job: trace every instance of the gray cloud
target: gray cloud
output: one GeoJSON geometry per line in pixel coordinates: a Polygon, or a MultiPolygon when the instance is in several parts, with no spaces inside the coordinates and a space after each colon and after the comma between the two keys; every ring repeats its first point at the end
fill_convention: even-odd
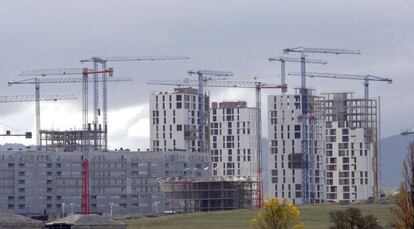
{"type": "MultiPolygon", "coordinates": [[[[392,85],[377,83],[371,86],[372,97],[381,95],[382,105],[383,136],[395,135],[402,128],[414,126],[412,119],[414,102],[411,98],[413,81],[410,61],[414,59],[413,27],[414,21],[411,11],[414,7],[414,2],[402,0],[392,1],[329,1],[325,0],[305,1],[251,1],[247,0],[209,1],[169,0],[144,1],[126,0],[121,1],[75,0],[71,1],[1,0],[0,5],[0,26],[2,33],[0,44],[0,90],[2,95],[33,93],[33,86],[8,87],[5,82],[18,78],[20,71],[27,69],[80,66],[79,59],[93,55],[187,55],[193,59],[186,61],[123,63],[113,63],[117,76],[134,78],[134,83],[117,83],[109,86],[109,101],[111,109],[118,109],[148,102],[150,92],[164,87],[152,87],[144,83],[150,79],[178,79],[186,77],[186,70],[202,68],[229,70],[241,75],[279,75],[279,64],[266,62],[269,56],[279,56],[284,47],[304,46],[361,49],[363,56],[343,56],[311,55],[330,61],[327,66],[308,66],[308,70],[347,73],[368,73],[395,78],[392,85]]],[[[311,79],[308,85],[321,91],[331,90],[354,91],[362,96],[362,84],[357,82],[311,79]]],[[[63,93],[80,95],[80,85],[42,85],[42,92],[49,94],[63,93]]],[[[21,112],[22,105],[10,105],[5,111],[2,105],[0,114],[4,115],[11,112],[21,112]]],[[[299,86],[298,78],[288,78],[289,87],[299,86]]],[[[290,64],[287,71],[299,71],[298,65],[290,64]]]]}

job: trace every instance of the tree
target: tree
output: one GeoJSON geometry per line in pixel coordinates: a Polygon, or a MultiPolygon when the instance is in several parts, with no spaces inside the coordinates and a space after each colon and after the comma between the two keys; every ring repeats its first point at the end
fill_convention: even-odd
{"type": "Polygon", "coordinates": [[[365,216],[361,222],[360,227],[358,228],[365,229],[379,229],[382,227],[380,226],[379,226],[376,218],[371,215],[367,215],[369,216],[365,216]]]}
{"type": "Polygon", "coordinates": [[[335,210],[337,211],[330,212],[330,216],[331,222],[336,226],[330,227],[333,229],[348,229],[349,227],[347,219],[347,216],[346,216],[344,211],[343,211],[335,210]]]}
{"type": "Polygon", "coordinates": [[[253,219],[251,225],[253,229],[292,229],[290,228],[298,229],[303,228],[303,224],[299,222],[298,218],[300,214],[299,210],[295,206],[284,199],[280,199],[272,198],[264,203],[263,207],[253,219]]]}
{"type": "Polygon", "coordinates": [[[330,227],[332,229],[380,229],[381,227],[378,223],[377,219],[374,216],[370,215],[363,217],[360,209],[352,207],[348,208],[343,211],[338,210],[330,213],[330,216],[331,222],[335,225],[330,227]]]}
{"type": "Polygon", "coordinates": [[[412,141],[408,148],[408,154],[405,159],[403,163],[403,180],[400,185],[400,191],[396,203],[397,207],[392,211],[396,217],[396,221],[394,225],[396,228],[403,229],[410,229],[414,228],[414,144],[412,141]]]}

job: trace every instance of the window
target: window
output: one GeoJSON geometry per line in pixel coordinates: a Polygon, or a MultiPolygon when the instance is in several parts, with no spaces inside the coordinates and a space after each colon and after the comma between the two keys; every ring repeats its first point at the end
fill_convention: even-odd
{"type": "Polygon", "coordinates": [[[177,131],[182,131],[182,125],[177,125],[177,131]]]}

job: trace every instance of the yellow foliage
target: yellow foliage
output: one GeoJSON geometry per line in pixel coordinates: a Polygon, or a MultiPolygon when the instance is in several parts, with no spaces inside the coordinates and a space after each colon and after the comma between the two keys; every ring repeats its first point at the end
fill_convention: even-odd
{"type": "Polygon", "coordinates": [[[258,213],[255,218],[252,219],[252,225],[251,225],[253,229],[272,229],[276,228],[285,229],[303,229],[304,225],[298,222],[298,218],[300,214],[299,210],[292,204],[285,199],[280,199],[272,198],[264,203],[264,205],[258,213]]]}

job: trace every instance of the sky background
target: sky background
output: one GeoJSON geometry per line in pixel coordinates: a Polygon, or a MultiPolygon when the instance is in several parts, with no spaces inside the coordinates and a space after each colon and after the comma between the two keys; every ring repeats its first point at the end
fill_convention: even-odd
{"type": "MultiPolygon", "coordinates": [[[[268,57],[282,55],[282,48],[302,46],[315,47],[360,49],[363,55],[310,55],[311,58],[319,58],[329,61],[327,66],[307,66],[308,71],[367,74],[393,78],[393,84],[379,82],[371,84],[371,97],[381,96],[382,137],[398,134],[401,129],[414,127],[413,73],[414,47],[414,17],[412,13],[414,1],[402,0],[389,1],[383,0],[362,1],[358,0],[342,1],[320,0],[307,1],[221,0],[200,1],[178,0],[87,0],[0,0],[0,95],[34,94],[33,85],[14,86],[9,87],[6,81],[26,78],[18,75],[23,70],[45,68],[82,67],[78,60],[95,55],[116,56],[181,55],[191,57],[189,61],[132,62],[108,64],[115,69],[115,77],[130,77],[135,81],[126,83],[110,83],[109,88],[109,133],[110,148],[149,148],[149,97],[152,91],[171,90],[171,87],[146,85],[149,79],[182,79],[187,77],[186,70],[206,69],[231,71],[240,78],[247,79],[257,75],[260,79],[276,83],[280,82],[280,63],[266,61],[268,57]]],[[[61,130],[81,127],[81,99],[75,101],[43,102],[41,108],[42,128],[61,130]]],[[[0,132],[10,129],[16,132],[34,131],[35,116],[34,103],[0,104],[0,132]]],[[[308,79],[308,85],[320,92],[348,91],[363,96],[363,82],[322,79],[308,79]]],[[[212,101],[235,100],[246,100],[254,107],[254,91],[237,89],[210,90],[212,101]]],[[[45,85],[41,86],[41,94],[73,94],[81,98],[81,85],[45,85]]],[[[20,138],[0,138],[0,143],[13,142],[32,144],[34,140],[24,140],[20,138]]],[[[296,76],[287,79],[290,92],[301,84],[296,76]]],[[[287,65],[287,72],[300,70],[299,65],[292,63],[287,65]]],[[[276,89],[264,93],[264,103],[266,94],[280,94],[276,89]]]]}

